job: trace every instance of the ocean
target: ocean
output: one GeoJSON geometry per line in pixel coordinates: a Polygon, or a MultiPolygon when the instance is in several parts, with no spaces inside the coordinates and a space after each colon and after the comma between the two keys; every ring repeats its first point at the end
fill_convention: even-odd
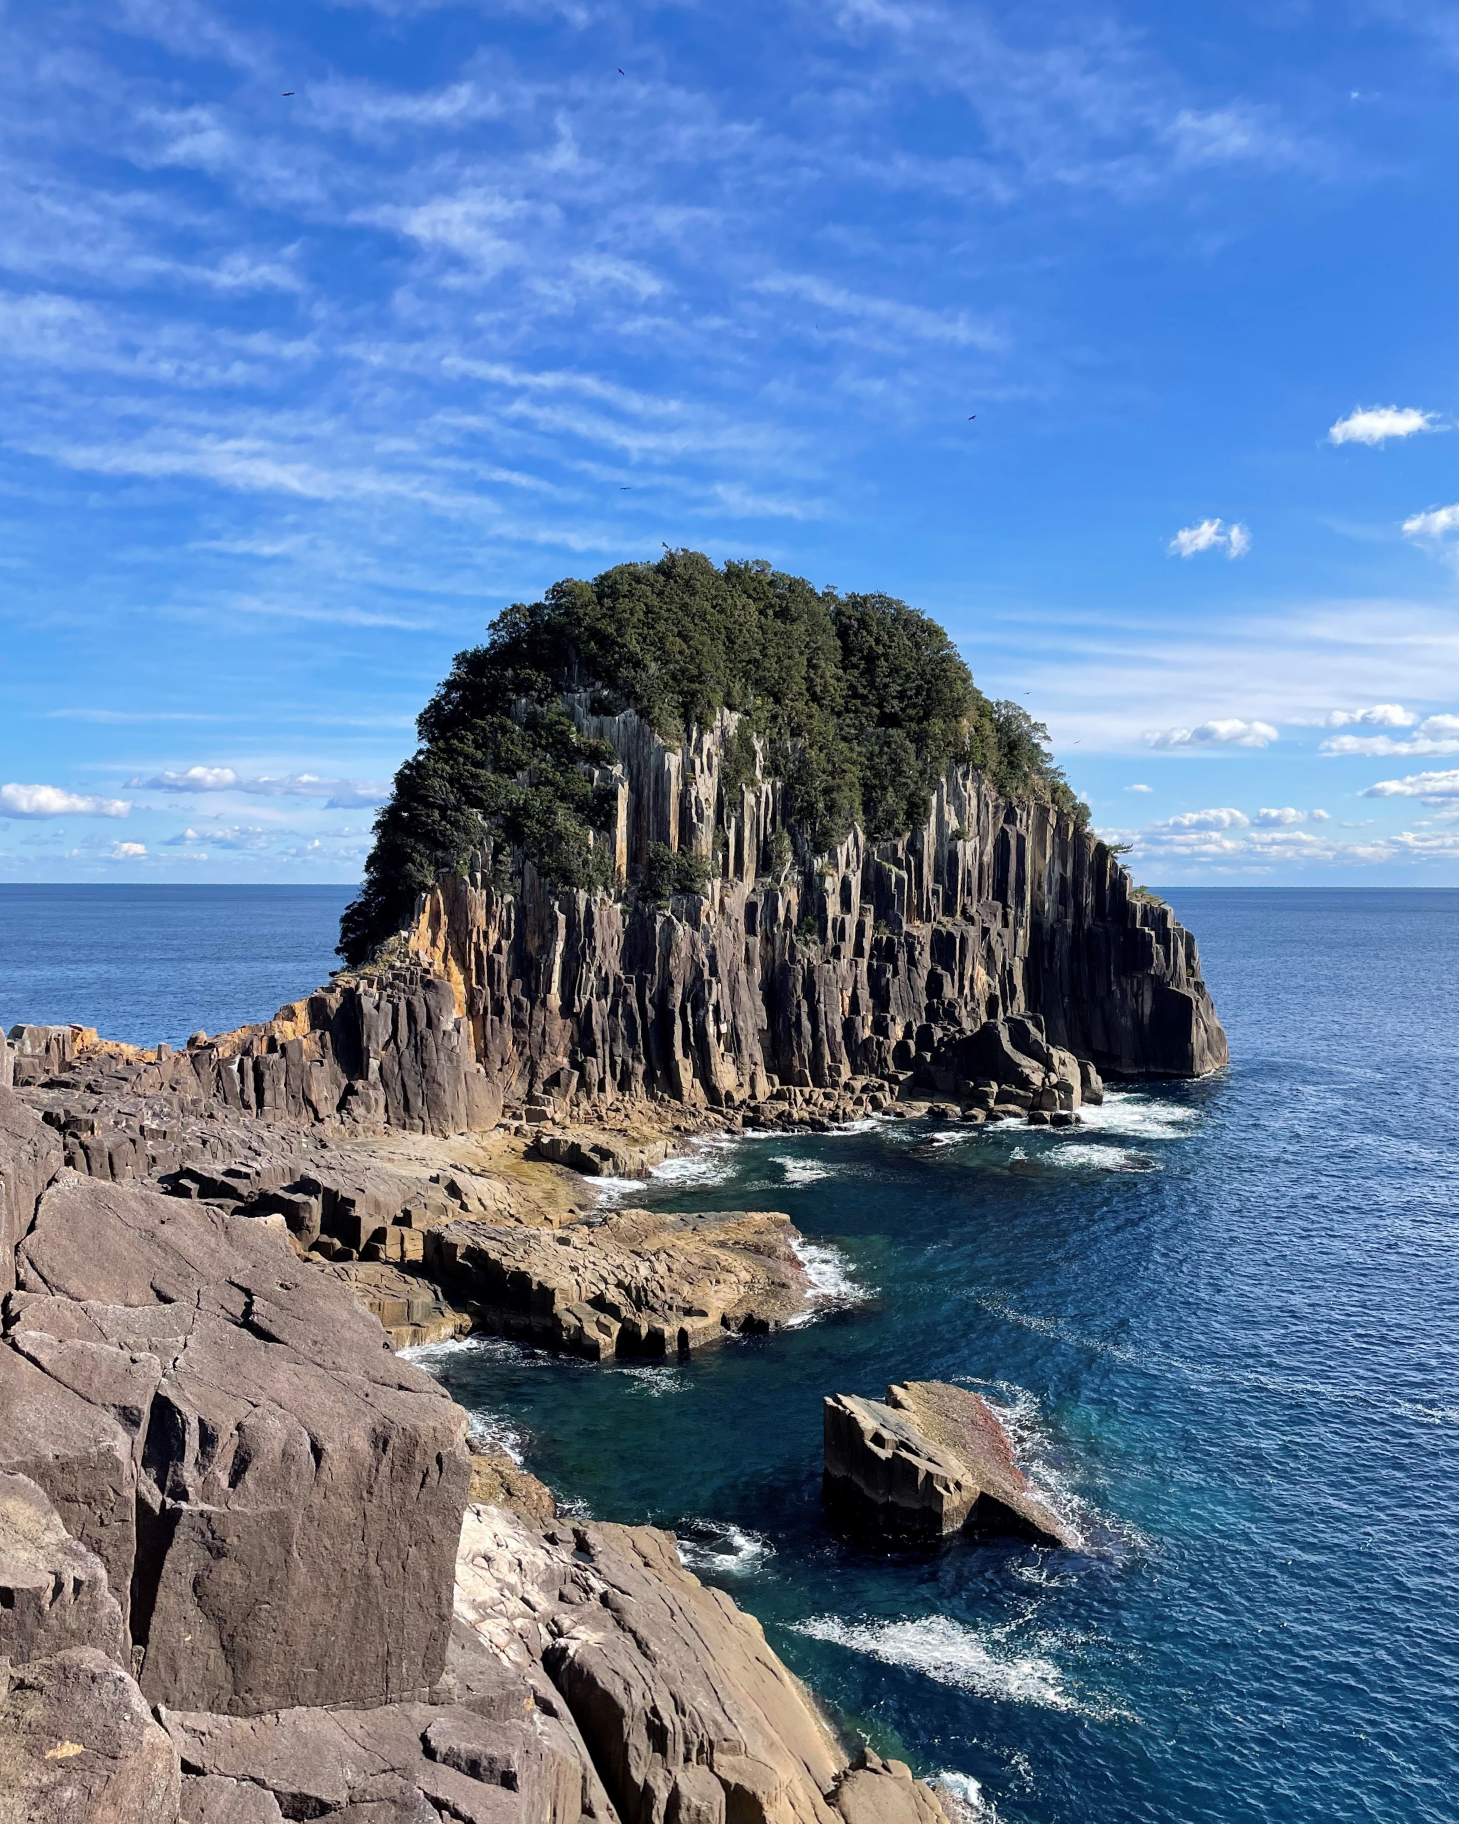
{"type": "MultiPolygon", "coordinates": [[[[1176,912],[1196,932],[1234,1062],[1205,1082],[1117,1090],[1075,1130],[949,1130],[891,1122],[837,1135],[710,1142],[610,1196],[672,1208],[785,1208],[799,1225],[824,1297],[814,1322],[767,1337],[732,1341],[683,1364],[593,1367],[481,1338],[420,1353],[486,1433],[502,1439],[581,1513],[674,1527],[687,1563],[760,1617],[774,1646],[856,1732],[954,1786],[980,1815],[1014,1824],[1430,1824],[1459,1817],[1459,1019],[1459,892],[1230,890],[1174,892],[1176,912]],[[821,1397],[837,1390],[871,1395],[902,1378],[943,1378],[978,1388],[1003,1409],[1028,1467],[1084,1538],[1076,1553],[960,1538],[936,1550],[871,1551],[828,1528],[820,1503],[821,1397]]],[[[188,945],[216,954],[218,925],[251,927],[245,888],[170,914],[171,970],[139,977],[128,958],[163,927],[126,889],[70,923],[15,896],[76,889],[0,889],[0,1018],[76,1018],[108,1028],[108,1008],[159,1036],[220,1022],[182,1010],[181,983],[206,979],[188,945]]],[[[246,964],[253,1019],[314,982],[284,961],[318,954],[321,899],[273,890],[277,957],[246,964]]]]}

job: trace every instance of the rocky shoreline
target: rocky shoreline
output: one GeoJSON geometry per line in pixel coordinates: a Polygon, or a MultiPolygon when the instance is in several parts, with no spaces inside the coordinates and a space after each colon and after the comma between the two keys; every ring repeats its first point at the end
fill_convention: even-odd
{"type": "MultiPolygon", "coordinates": [[[[682,1568],[668,1534],[558,1518],[550,1492],[506,1458],[470,1450],[466,1414],[398,1350],[480,1330],[591,1358],[672,1357],[806,1317],[816,1296],[787,1217],[772,1210],[669,1215],[598,1201],[593,1180],[633,1180],[700,1134],[829,1129],[873,1117],[1074,1126],[1110,1076],[1200,1075],[1227,1055],[1193,941],[1067,813],[1006,801],[965,768],[939,782],[924,829],[762,875],[782,829],[780,785],[762,774],[724,789],[728,714],[672,752],[631,712],[605,718],[572,706],[618,756],[614,891],[550,894],[523,863],[518,893],[502,894],[485,869],[441,876],[375,961],[240,1031],[141,1048],[77,1027],[11,1026],[0,1060],[0,1824],[252,1824],[325,1816],[356,1824],[836,1824],[938,1824],[954,1806],[897,1763],[850,1751],[744,1613],[682,1568]],[[711,861],[707,890],[652,905],[627,883],[653,844],[711,861]]],[[[1053,1547],[1073,1543],[1023,1482],[991,1414],[962,1390],[918,1383],[828,1404],[827,1488],[894,1533],[1016,1524],[1053,1547]]]]}

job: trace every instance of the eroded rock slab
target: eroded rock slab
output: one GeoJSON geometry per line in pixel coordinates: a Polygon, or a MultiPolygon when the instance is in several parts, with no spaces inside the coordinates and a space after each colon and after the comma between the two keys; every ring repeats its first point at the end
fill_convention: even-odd
{"type": "Polygon", "coordinates": [[[885,1403],[847,1395],[827,1396],[824,1405],[825,1486],[828,1500],[854,1521],[892,1534],[935,1537],[953,1533],[968,1525],[1020,1534],[1047,1545],[1073,1547],[1078,1537],[1037,1495],[1016,1462],[1005,1431],[985,1401],[967,1389],[936,1381],[890,1385],[885,1403]]]}
{"type": "MultiPolygon", "coordinates": [[[[62,1148],[54,1129],[44,1124],[32,1109],[8,1087],[0,1086],[0,1295],[14,1285],[14,1250],[32,1221],[39,1198],[62,1165],[62,1148]]],[[[12,1055],[2,1036],[0,1046],[8,1062],[12,1055]]]]}
{"type": "Polygon", "coordinates": [[[810,1282],[792,1244],[795,1232],[784,1214],[764,1212],[673,1214],[623,1209],[557,1231],[461,1222],[427,1235],[426,1268],[458,1290],[482,1328],[599,1359],[623,1355],[659,1356],[693,1350],[730,1332],[771,1330],[805,1307],[810,1282]]]}
{"type": "Polygon", "coordinates": [[[22,1413],[0,1398],[0,1464],[20,1469],[44,1487],[70,1529],[105,1560],[114,1588],[132,1589],[131,1638],[142,1650],[141,1684],[150,1701],[247,1714],[302,1703],[372,1702],[423,1695],[441,1674],[449,1635],[452,1562],[469,1476],[464,1415],[422,1371],[396,1358],[377,1324],[324,1269],[299,1260],[277,1232],[212,1207],[64,1173],[43,1199],[33,1230],[21,1246],[8,1347],[0,1351],[0,1388],[24,1380],[22,1413]],[[39,1434],[59,1415],[66,1425],[64,1450],[40,1436],[11,1438],[29,1412],[39,1434]],[[113,1414],[131,1409],[138,1423],[129,1431],[113,1414]],[[114,1508],[136,1519],[128,1540],[114,1508]]]}

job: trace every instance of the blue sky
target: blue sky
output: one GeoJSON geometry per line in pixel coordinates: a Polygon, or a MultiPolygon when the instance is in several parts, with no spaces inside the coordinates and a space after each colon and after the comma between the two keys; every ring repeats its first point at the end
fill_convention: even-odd
{"type": "Polygon", "coordinates": [[[1099,828],[1133,841],[1139,876],[1161,882],[1459,884],[1459,394],[1453,177],[1459,146],[1459,8],[1405,0],[1065,6],[910,3],[638,6],[275,0],[5,0],[0,12],[0,879],[354,880],[377,802],[434,682],[504,604],[668,544],[768,559],[824,583],[896,593],[944,621],[984,687],[1042,715],[1099,828]]]}

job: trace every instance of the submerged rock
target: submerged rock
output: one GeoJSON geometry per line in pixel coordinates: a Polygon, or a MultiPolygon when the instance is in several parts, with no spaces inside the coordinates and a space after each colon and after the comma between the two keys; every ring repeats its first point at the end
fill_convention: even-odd
{"type": "Polygon", "coordinates": [[[1005,1432],[987,1403],[969,1390],[938,1381],[890,1385],[885,1403],[847,1395],[828,1395],[824,1404],[825,1491],[829,1502],[857,1522],[894,1535],[940,1537],[969,1526],[1020,1534],[1045,1545],[1073,1547],[1078,1536],[1038,1497],[1017,1464],[1005,1432]]]}

